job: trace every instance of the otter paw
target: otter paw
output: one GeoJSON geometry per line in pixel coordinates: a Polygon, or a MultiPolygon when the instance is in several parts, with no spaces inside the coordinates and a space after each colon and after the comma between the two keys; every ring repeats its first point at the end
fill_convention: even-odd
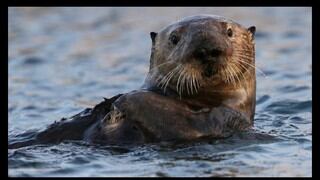
{"type": "Polygon", "coordinates": [[[117,123],[121,120],[125,118],[124,112],[123,114],[116,106],[113,106],[111,111],[102,119],[102,122],[105,124],[113,124],[117,123]]]}

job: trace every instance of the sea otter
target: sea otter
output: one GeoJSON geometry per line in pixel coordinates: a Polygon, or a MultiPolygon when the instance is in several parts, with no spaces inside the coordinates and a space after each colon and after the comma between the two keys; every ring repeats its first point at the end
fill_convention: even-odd
{"type": "Polygon", "coordinates": [[[76,115],[69,118],[65,118],[52,124],[46,129],[41,131],[21,134],[19,140],[9,142],[9,148],[16,148],[33,144],[50,143],[58,143],[64,140],[84,140],[90,143],[105,144],[136,144],[167,141],[172,142],[182,142],[206,138],[217,138],[226,137],[237,131],[243,131],[253,126],[253,122],[255,110],[256,91],[254,26],[247,28],[233,21],[220,16],[208,15],[198,15],[185,18],[169,25],[158,32],[150,32],[152,43],[149,71],[142,88],[125,94],[120,94],[105,100],[92,108],[88,108],[76,115]]]}

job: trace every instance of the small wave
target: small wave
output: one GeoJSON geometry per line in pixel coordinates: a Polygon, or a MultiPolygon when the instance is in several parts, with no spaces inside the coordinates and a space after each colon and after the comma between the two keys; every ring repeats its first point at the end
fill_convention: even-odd
{"type": "Polygon", "coordinates": [[[286,93],[290,92],[294,93],[300,91],[302,91],[310,89],[310,87],[306,86],[301,86],[289,85],[287,86],[286,86],[278,88],[281,92],[286,93]]]}
{"type": "Polygon", "coordinates": [[[23,64],[26,65],[37,65],[42,63],[45,61],[41,58],[37,57],[27,57],[29,58],[25,58],[23,61],[23,64]]]}
{"type": "Polygon", "coordinates": [[[294,114],[304,112],[311,112],[312,102],[311,100],[303,101],[285,100],[281,101],[274,102],[265,108],[265,111],[271,112],[273,114],[294,114]]]}
{"type": "Polygon", "coordinates": [[[270,96],[268,95],[264,95],[260,97],[259,97],[256,102],[257,106],[259,104],[261,104],[265,102],[270,99],[270,96]]]}

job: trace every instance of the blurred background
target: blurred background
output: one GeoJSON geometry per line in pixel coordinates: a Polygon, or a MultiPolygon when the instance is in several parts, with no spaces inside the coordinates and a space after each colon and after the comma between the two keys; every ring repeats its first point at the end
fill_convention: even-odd
{"type": "Polygon", "coordinates": [[[87,107],[91,107],[101,101],[103,97],[107,97],[137,89],[141,86],[148,71],[151,45],[150,32],[159,30],[169,24],[186,16],[201,14],[213,14],[227,17],[247,27],[256,25],[256,65],[263,73],[257,72],[257,103],[254,130],[274,135],[278,140],[262,139],[250,139],[245,135],[237,136],[227,140],[171,149],[151,145],[126,150],[96,149],[68,143],[42,148],[35,146],[8,151],[9,176],[218,176],[311,176],[312,121],[311,74],[312,70],[311,51],[311,17],[312,9],[307,7],[233,7],[143,7],[27,7],[9,7],[8,12],[8,38],[9,102],[8,106],[9,124],[9,140],[15,135],[28,130],[44,128],[56,120],[74,115],[87,107]]]}

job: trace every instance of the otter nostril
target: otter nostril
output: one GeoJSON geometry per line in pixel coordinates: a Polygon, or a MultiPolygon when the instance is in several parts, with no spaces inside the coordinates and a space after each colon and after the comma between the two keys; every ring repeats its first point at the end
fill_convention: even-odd
{"type": "Polygon", "coordinates": [[[138,128],[136,126],[132,126],[132,128],[136,131],[138,131],[138,128]]]}
{"type": "Polygon", "coordinates": [[[207,50],[203,48],[201,48],[199,52],[200,54],[204,56],[206,54],[207,50]]]}
{"type": "Polygon", "coordinates": [[[200,59],[202,59],[206,57],[207,55],[207,50],[203,48],[198,49],[195,53],[195,56],[200,59]]]}
{"type": "Polygon", "coordinates": [[[216,57],[220,55],[222,52],[220,50],[214,49],[212,50],[211,50],[210,54],[212,57],[216,57]]]}
{"type": "Polygon", "coordinates": [[[221,55],[222,53],[222,51],[217,49],[210,49],[204,48],[200,48],[196,50],[194,56],[195,54],[195,57],[201,60],[207,60],[212,58],[213,57],[217,57],[221,55]]]}

